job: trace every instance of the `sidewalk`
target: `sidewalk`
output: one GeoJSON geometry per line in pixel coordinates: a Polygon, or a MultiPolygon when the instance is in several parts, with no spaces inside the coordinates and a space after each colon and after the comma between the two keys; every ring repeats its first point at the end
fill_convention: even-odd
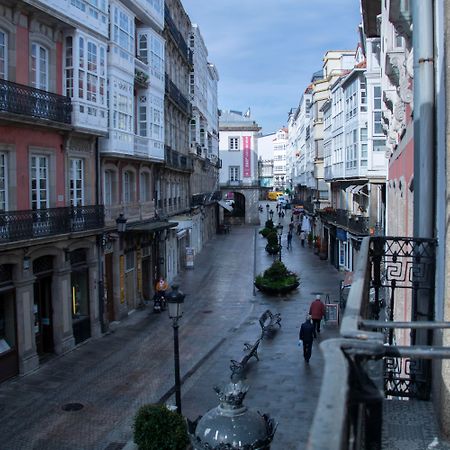
{"type": "MultiPolygon", "coordinates": [[[[298,329],[316,292],[329,293],[331,299],[337,299],[340,275],[327,261],[322,261],[308,248],[301,248],[298,236],[294,237],[292,250],[286,251],[286,232],[283,236],[283,261],[289,269],[299,273],[302,281],[299,289],[285,297],[269,297],[253,290],[254,276],[267,268],[273,260],[264,250],[265,240],[256,232],[262,227],[233,227],[230,234],[216,236],[196,258],[194,269],[185,271],[177,281],[186,295],[184,316],[180,321],[180,364],[183,383],[181,388],[183,414],[193,420],[219,404],[213,386],[228,382],[231,372],[229,368],[230,359],[241,359],[244,341],[254,342],[260,334],[258,319],[265,309],[281,313],[282,326],[273,339],[262,341],[259,352],[260,361],[250,361],[247,373],[247,381],[250,387],[245,403],[248,407],[271,415],[279,424],[272,446],[273,450],[301,449],[306,441],[321,384],[323,361],[316,343],[309,366],[305,365],[298,345],[298,329]]],[[[173,338],[171,324],[167,316],[152,314],[150,306],[136,312],[112,328],[110,334],[89,341],[67,354],[50,361],[35,373],[0,384],[1,435],[0,450],[115,450],[130,446],[133,416],[141,404],[165,400],[173,387],[173,338]],[[82,406],[80,410],[67,412],[62,407],[75,403],[82,406]]],[[[336,336],[337,328],[326,325],[320,339],[336,336]]]]}

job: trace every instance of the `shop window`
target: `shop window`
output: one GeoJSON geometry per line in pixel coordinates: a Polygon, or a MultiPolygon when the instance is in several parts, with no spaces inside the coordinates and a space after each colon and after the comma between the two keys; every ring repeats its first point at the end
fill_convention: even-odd
{"type": "Polygon", "coordinates": [[[89,304],[88,281],[87,270],[85,271],[77,272],[73,272],[71,277],[72,279],[72,313],[73,319],[88,318],[89,316],[89,304]]]}

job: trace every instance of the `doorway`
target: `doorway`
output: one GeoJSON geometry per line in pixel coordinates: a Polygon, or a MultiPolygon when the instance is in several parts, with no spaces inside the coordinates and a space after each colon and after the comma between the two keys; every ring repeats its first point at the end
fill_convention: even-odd
{"type": "Polygon", "coordinates": [[[36,345],[36,349],[39,357],[43,357],[54,352],[53,325],[52,290],[52,275],[46,275],[44,276],[39,276],[34,283],[34,326],[36,345]]]}
{"type": "Polygon", "coordinates": [[[14,290],[12,286],[0,292],[0,382],[5,380],[18,374],[19,369],[18,358],[18,352],[16,342],[16,322],[15,299],[14,290]]]}

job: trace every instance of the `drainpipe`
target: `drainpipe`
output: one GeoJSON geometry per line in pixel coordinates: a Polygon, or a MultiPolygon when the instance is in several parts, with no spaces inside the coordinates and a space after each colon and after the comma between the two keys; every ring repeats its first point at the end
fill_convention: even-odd
{"type": "MultiPolygon", "coordinates": [[[[412,0],[411,7],[413,27],[414,71],[414,213],[413,236],[417,238],[433,238],[435,234],[435,195],[436,187],[435,154],[435,108],[434,63],[434,24],[433,15],[434,1],[412,0]]],[[[412,309],[412,320],[431,320],[435,313],[434,302],[434,292],[428,291],[420,295],[412,309]]],[[[433,333],[429,330],[411,330],[411,341],[413,345],[431,345],[433,341],[433,333]]],[[[423,368],[427,377],[430,377],[430,368],[428,364],[423,368]]],[[[415,281],[420,283],[420,279],[415,281]]]]}
{"type": "MultiPolygon", "coordinates": [[[[104,295],[105,293],[103,268],[104,250],[101,244],[102,240],[100,235],[97,240],[98,246],[97,245],[98,258],[98,303],[100,330],[103,335],[108,329],[107,323],[105,321],[104,295]]],[[[101,164],[99,148],[99,137],[95,137],[95,147],[96,169],[97,182],[96,185],[96,202],[97,208],[100,204],[101,198],[100,194],[102,178],[101,173],[101,164]]]]}
{"type": "Polygon", "coordinates": [[[435,200],[435,171],[434,162],[435,158],[434,139],[435,128],[434,123],[434,50],[433,19],[433,1],[411,0],[412,10],[414,62],[414,237],[430,238],[434,237],[435,200]]]}

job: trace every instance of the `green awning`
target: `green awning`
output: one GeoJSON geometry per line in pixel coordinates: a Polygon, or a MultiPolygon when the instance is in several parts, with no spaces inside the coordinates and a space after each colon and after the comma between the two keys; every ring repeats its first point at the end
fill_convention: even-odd
{"type": "Polygon", "coordinates": [[[170,228],[174,228],[179,224],[176,222],[157,221],[153,222],[142,223],[134,225],[128,225],[126,231],[129,232],[141,233],[150,232],[155,232],[170,228]]]}

